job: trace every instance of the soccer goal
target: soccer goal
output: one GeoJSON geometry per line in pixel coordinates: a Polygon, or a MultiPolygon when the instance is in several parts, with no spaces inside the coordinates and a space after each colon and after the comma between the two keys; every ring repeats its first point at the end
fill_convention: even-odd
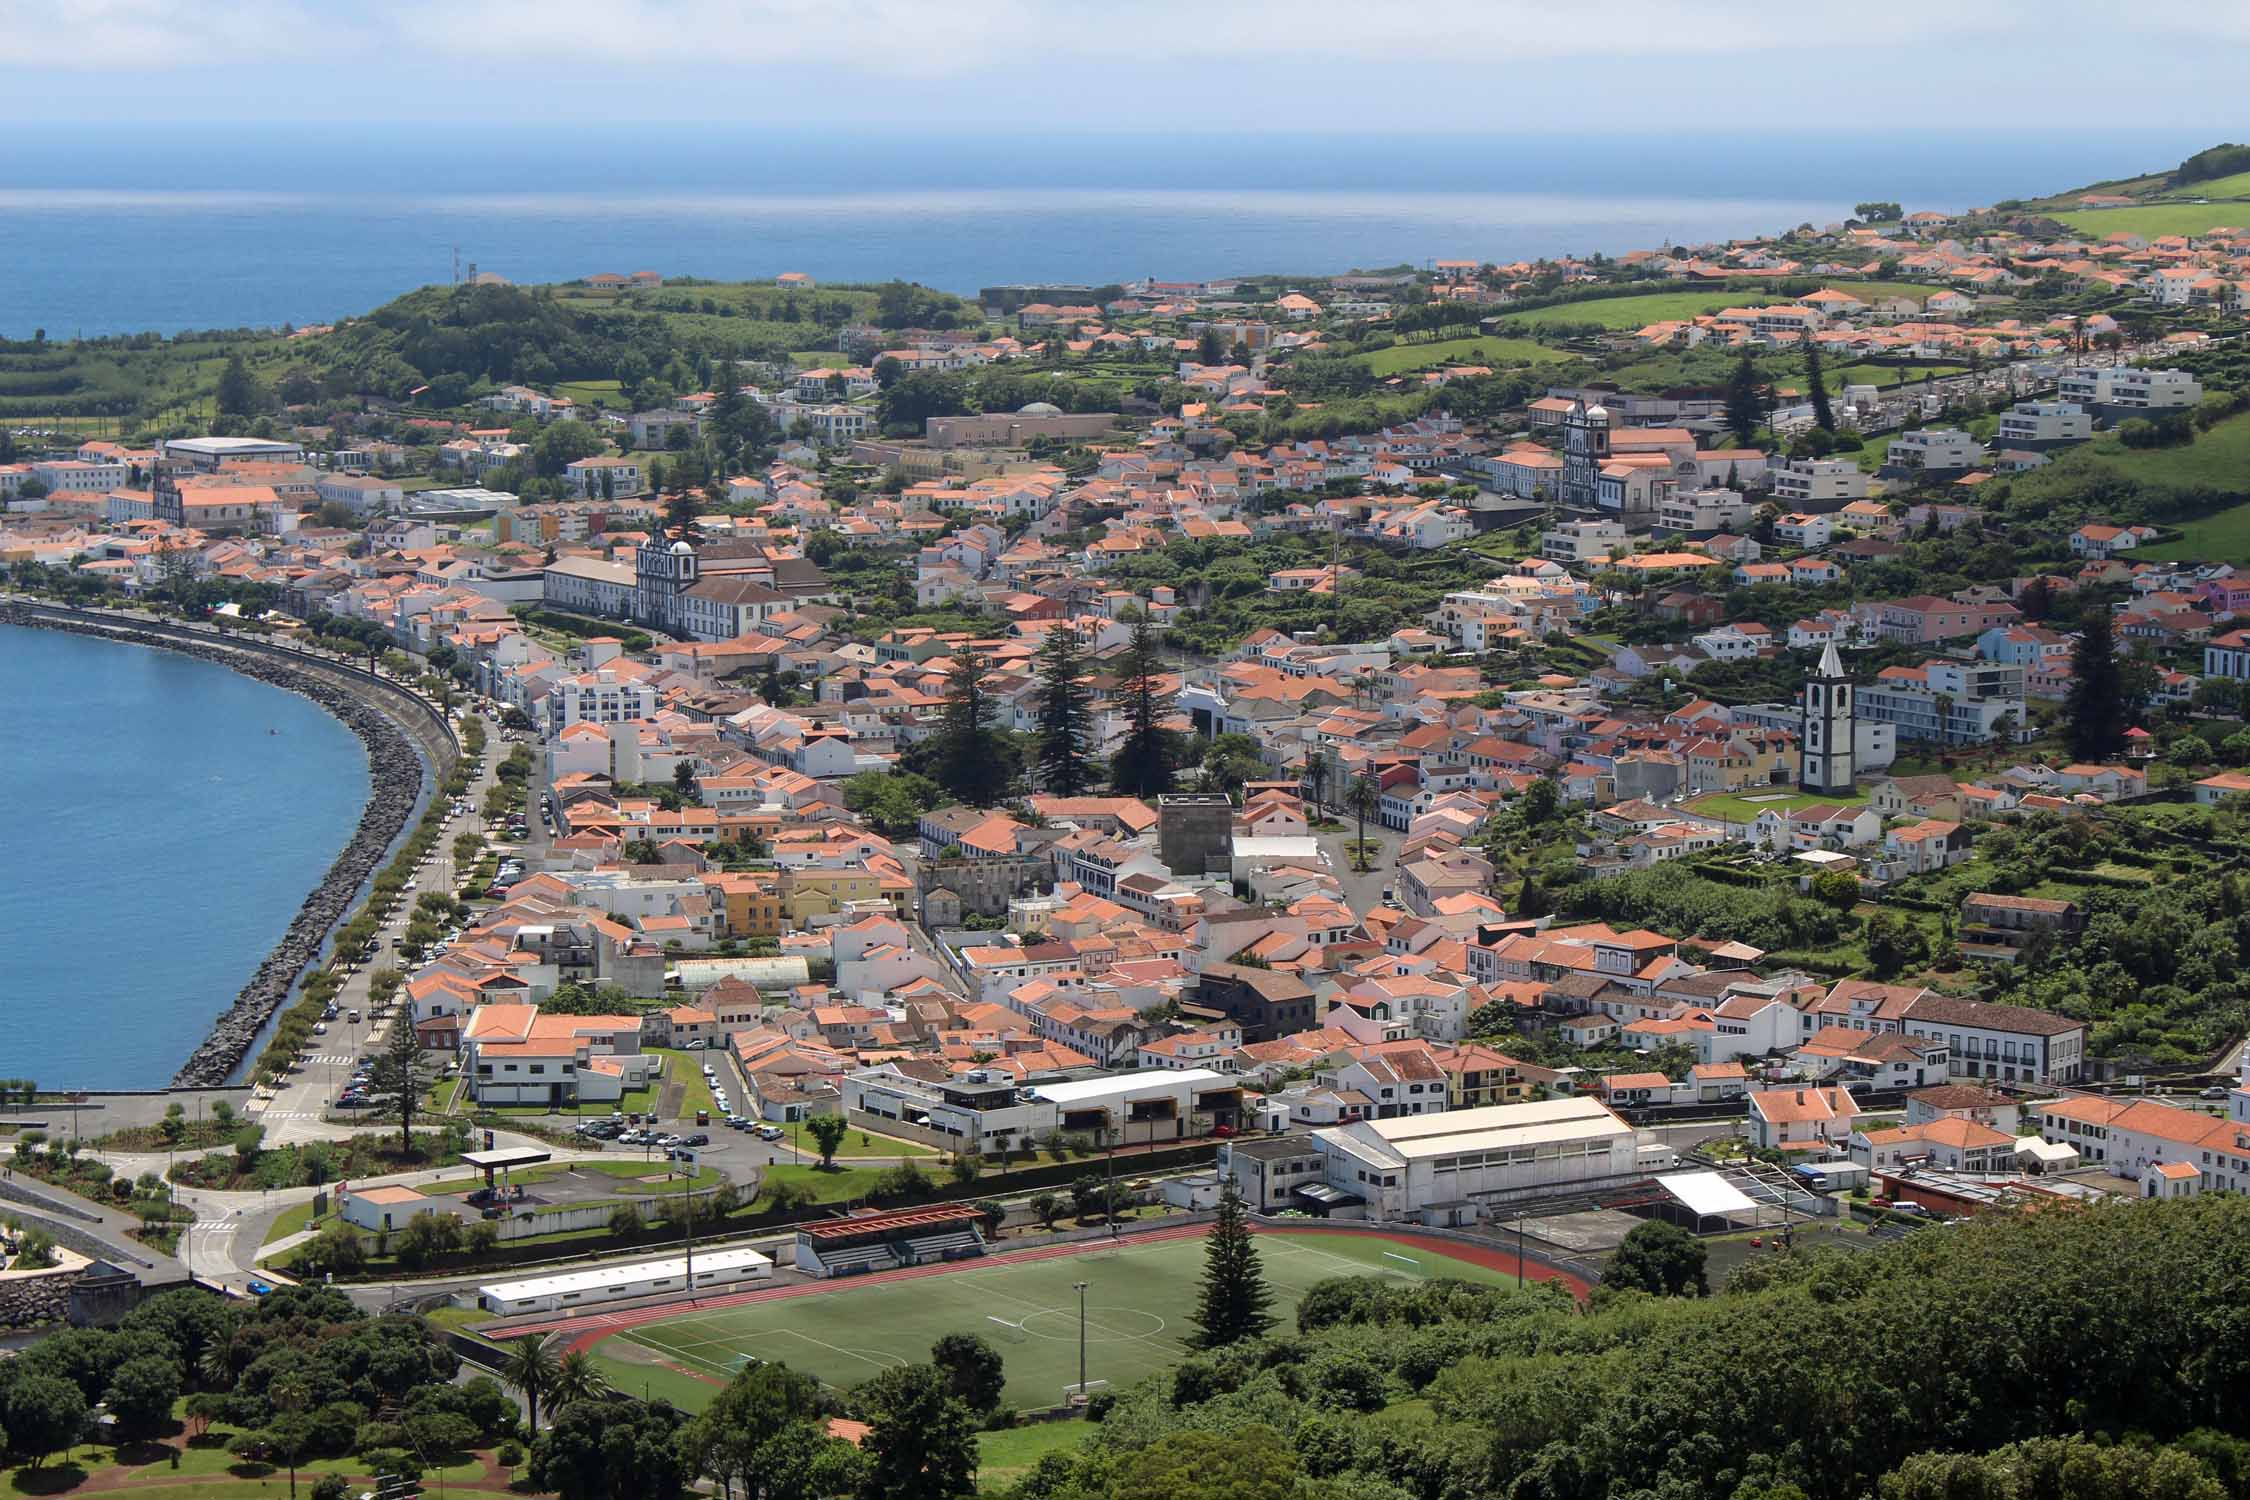
{"type": "Polygon", "coordinates": [[[1093,1397],[1108,1388],[1109,1382],[1103,1379],[1092,1379],[1082,1383],[1068,1383],[1063,1386],[1064,1404],[1069,1405],[1083,1405],[1093,1397]]]}
{"type": "Polygon", "coordinates": [[[1011,1342],[1024,1342],[1028,1336],[1023,1319],[1012,1320],[994,1315],[988,1315],[987,1321],[1002,1330],[1005,1337],[1011,1342]]]}

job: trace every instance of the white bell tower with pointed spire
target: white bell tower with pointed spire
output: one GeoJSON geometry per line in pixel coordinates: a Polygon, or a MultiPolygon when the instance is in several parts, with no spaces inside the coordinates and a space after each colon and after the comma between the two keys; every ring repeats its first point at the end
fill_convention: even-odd
{"type": "Polygon", "coordinates": [[[1817,668],[1805,684],[1799,775],[1800,786],[1808,792],[1846,795],[1853,790],[1855,774],[1855,715],[1852,686],[1833,641],[1825,646],[1817,668]]]}

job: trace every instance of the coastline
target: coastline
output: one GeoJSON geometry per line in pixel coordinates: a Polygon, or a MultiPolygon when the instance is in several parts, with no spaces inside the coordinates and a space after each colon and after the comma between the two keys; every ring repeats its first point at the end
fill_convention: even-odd
{"type": "Polygon", "coordinates": [[[406,725],[341,675],[334,676],[275,652],[172,633],[172,622],[142,622],[66,612],[60,605],[0,606],[6,622],[171,651],[203,660],[308,699],[350,729],[368,754],[370,798],[350,837],[300,906],[283,936],[258,964],[228,1007],[214,1018],[210,1030],[173,1075],[169,1088],[217,1087],[228,1083],[309,967],[319,962],[335,928],[349,917],[362,889],[412,822],[426,790],[437,785],[444,774],[406,725]]]}

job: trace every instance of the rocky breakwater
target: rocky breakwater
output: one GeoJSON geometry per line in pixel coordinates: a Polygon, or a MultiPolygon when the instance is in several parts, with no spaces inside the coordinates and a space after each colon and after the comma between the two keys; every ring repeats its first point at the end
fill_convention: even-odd
{"type": "Polygon", "coordinates": [[[370,764],[372,794],[358,826],[321,881],[306,898],[287,931],[172,1080],[175,1087],[206,1087],[226,1084],[268,1020],[285,1003],[300,976],[319,959],[329,932],[349,915],[360,886],[383,864],[392,845],[413,816],[429,768],[400,724],[370,700],[375,691],[288,658],[119,625],[42,614],[16,622],[149,646],[200,658],[312,700],[352,730],[366,748],[370,764]]]}

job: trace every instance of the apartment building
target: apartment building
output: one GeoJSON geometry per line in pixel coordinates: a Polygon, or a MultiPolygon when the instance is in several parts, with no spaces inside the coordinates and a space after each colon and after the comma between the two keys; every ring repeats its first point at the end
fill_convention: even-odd
{"type": "Polygon", "coordinates": [[[1771,468],[1768,475],[1773,497],[1777,503],[1794,510],[1823,506],[1832,510],[1848,502],[1868,496],[1870,477],[1853,462],[1843,459],[1806,459],[1771,468]]]}

